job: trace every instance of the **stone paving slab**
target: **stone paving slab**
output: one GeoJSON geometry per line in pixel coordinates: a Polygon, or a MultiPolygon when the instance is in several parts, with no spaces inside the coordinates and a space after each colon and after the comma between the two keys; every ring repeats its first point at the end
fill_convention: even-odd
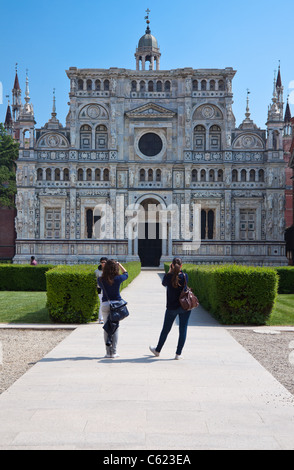
{"type": "Polygon", "coordinates": [[[103,327],[97,323],[77,326],[66,338],[0,396],[0,449],[44,449],[163,450],[185,449],[190,450],[238,449],[279,450],[294,448],[294,397],[268,372],[221,326],[201,307],[193,311],[189,327],[187,340],[183,353],[185,359],[178,361],[174,360],[178,331],[177,323],[173,328],[159,358],[155,358],[149,351],[149,344],[156,345],[161,328],[165,309],[165,289],[161,284],[161,274],[153,270],[142,272],[123,292],[123,297],[129,302],[130,316],[120,324],[118,359],[104,359],[103,327]]]}

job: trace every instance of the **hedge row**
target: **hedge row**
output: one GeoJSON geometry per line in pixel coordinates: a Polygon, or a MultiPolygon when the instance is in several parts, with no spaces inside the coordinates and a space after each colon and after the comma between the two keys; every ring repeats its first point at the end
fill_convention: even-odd
{"type": "Polygon", "coordinates": [[[54,268],[56,265],[38,265],[34,266],[28,265],[4,264],[0,264],[0,290],[5,291],[46,291],[46,280],[45,273],[50,269],[54,268]]]}
{"type": "Polygon", "coordinates": [[[207,310],[222,324],[229,324],[262,325],[266,323],[274,306],[278,287],[278,275],[275,269],[264,267],[254,267],[233,265],[213,266],[184,265],[183,270],[188,273],[189,281],[189,285],[197,296],[203,307],[207,310]]]}
{"type": "Polygon", "coordinates": [[[276,267],[274,268],[276,271],[279,277],[279,288],[278,293],[281,294],[293,294],[294,292],[294,266],[286,266],[284,267],[276,267]]]}
{"type": "MultiPolygon", "coordinates": [[[[78,266],[59,266],[52,270],[46,272],[47,286],[47,306],[50,317],[54,322],[71,323],[85,323],[96,320],[98,317],[99,301],[96,288],[97,286],[96,277],[94,271],[98,266],[86,265],[80,265],[78,266]]],[[[121,289],[125,288],[140,272],[141,266],[139,262],[132,262],[123,264],[128,271],[129,275],[129,279],[122,284],[121,289]]]]}

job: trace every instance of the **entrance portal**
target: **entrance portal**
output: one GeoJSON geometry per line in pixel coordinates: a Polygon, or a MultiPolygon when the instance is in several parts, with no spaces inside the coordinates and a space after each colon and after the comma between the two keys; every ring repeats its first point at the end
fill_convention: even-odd
{"type": "Polygon", "coordinates": [[[162,253],[162,241],[160,237],[159,210],[158,212],[157,207],[159,205],[158,201],[150,198],[141,203],[145,213],[145,222],[144,220],[139,224],[138,231],[138,253],[142,267],[158,267],[160,264],[160,260],[162,253]]]}

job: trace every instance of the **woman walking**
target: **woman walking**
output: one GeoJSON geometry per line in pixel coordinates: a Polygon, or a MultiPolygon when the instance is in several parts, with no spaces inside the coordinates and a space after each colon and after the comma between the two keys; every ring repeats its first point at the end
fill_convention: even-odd
{"type": "MultiPolygon", "coordinates": [[[[120,291],[120,284],[128,278],[128,274],[125,268],[121,264],[114,260],[107,260],[104,266],[102,276],[98,278],[98,285],[102,288],[103,292],[102,299],[102,312],[104,324],[106,324],[110,312],[110,308],[108,300],[121,300],[120,291]]],[[[118,327],[112,337],[112,344],[109,346],[107,345],[108,335],[104,329],[104,338],[106,349],[106,357],[111,358],[120,357],[117,353],[118,331],[118,327]]]]}
{"type": "Polygon", "coordinates": [[[174,258],[170,266],[168,273],[164,275],[162,285],[167,288],[166,309],[163,327],[159,339],[157,346],[155,347],[150,346],[149,349],[155,356],[159,356],[162,348],[173,325],[175,318],[179,315],[179,335],[175,358],[177,360],[182,358],[181,354],[186,340],[188,323],[191,312],[183,309],[180,304],[179,297],[186,283],[188,284],[188,276],[182,272],[182,262],[180,258],[174,258]]]}

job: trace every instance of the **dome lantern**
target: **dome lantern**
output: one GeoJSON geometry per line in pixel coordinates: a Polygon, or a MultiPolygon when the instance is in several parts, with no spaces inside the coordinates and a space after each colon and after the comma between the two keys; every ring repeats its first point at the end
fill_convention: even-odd
{"type": "Polygon", "coordinates": [[[135,56],[136,60],[136,70],[140,70],[140,61],[141,63],[141,70],[145,70],[145,66],[146,62],[150,62],[149,70],[154,70],[154,63],[156,60],[156,70],[159,70],[160,66],[160,58],[161,54],[158,46],[157,39],[151,34],[150,25],[149,15],[150,11],[149,9],[146,10],[147,16],[145,16],[147,26],[145,31],[145,35],[142,36],[139,41],[138,46],[136,50],[135,56]]]}

